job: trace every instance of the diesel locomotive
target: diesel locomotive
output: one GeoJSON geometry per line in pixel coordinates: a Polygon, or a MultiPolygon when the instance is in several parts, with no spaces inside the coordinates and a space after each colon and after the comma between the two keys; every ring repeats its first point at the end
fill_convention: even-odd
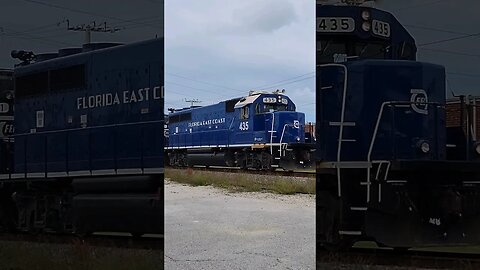
{"type": "Polygon", "coordinates": [[[480,147],[472,132],[472,123],[476,123],[471,112],[472,102],[466,104],[465,98],[457,100],[457,117],[446,111],[446,100],[445,67],[416,61],[416,46],[414,40],[392,14],[373,8],[358,6],[334,6],[317,4],[316,10],[317,68],[316,116],[317,227],[317,248],[344,249],[361,240],[372,240],[383,246],[402,248],[429,246],[472,244],[480,241],[480,147]]]}
{"type": "Polygon", "coordinates": [[[90,43],[78,48],[64,48],[55,53],[36,54],[24,51],[13,51],[11,56],[22,61],[11,71],[1,71],[0,76],[0,125],[2,129],[0,145],[0,230],[17,231],[54,232],[88,234],[94,232],[127,232],[137,236],[147,233],[163,234],[163,127],[164,123],[163,62],[163,37],[125,45],[114,43],[90,43]]]}
{"type": "Polygon", "coordinates": [[[202,107],[193,107],[172,111],[168,117],[168,141],[167,152],[170,165],[175,166],[192,166],[196,165],[211,166],[223,166],[238,167],[246,169],[268,170],[278,168],[289,170],[309,165],[313,148],[312,143],[305,143],[305,113],[296,112],[296,107],[292,100],[281,91],[277,91],[272,93],[251,91],[248,96],[220,102],[216,104],[202,107]]]}

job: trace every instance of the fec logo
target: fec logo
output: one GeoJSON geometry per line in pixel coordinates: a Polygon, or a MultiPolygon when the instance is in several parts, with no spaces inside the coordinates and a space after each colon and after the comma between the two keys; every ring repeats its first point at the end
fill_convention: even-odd
{"type": "Polygon", "coordinates": [[[427,115],[428,113],[428,97],[426,91],[422,89],[411,89],[411,98],[410,100],[412,109],[416,112],[420,114],[424,114],[427,115]]]}

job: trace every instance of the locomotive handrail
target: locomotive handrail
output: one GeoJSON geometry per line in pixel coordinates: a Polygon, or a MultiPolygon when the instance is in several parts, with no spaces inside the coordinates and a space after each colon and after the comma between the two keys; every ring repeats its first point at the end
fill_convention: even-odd
{"type": "Polygon", "coordinates": [[[283,139],[285,131],[287,126],[291,126],[288,124],[284,124],[284,125],[281,136],[279,143],[280,145],[280,157],[283,157],[282,144],[283,139]]]}
{"type": "MultiPolygon", "coordinates": [[[[436,105],[437,107],[441,107],[439,103],[435,102],[426,102],[404,101],[387,101],[382,103],[379,114],[377,118],[376,124],[374,130],[374,131],[367,156],[367,162],[372,164],[371,156],[376,139],[380,122],[382,118],[385,106],[393,105],[393,107],[407,106],[409,107],[413,104],[417,104],[436,105]]],[[[370,200],[371,171],[371,167],[368,167],[367,170],[367,202],[371,201],[370,200]]],[[[379,166],[377,170],[376,178],[378,178],[380,167],[385,161],[379,161],[379,166]]],[[[385,181],[390,167],[390,163],[388,162],[386,176],[385,174],[385,181]]],[[[379,185],[379,202],[381,199],[381,185],[379,185]]]]}
{"type": "MultiPolygon", "coordinates": [[[[270,133],[270,144],[273,145],[273,140],[274,126],[275,116],[274,112],[271,112],[272,116],[272,123],[270,133]]],[[[270,148],[271,156],[273,156],[273,147],[271,146],[270,148]]]]}
{"type": "Polygon", "coordinates": [[[437,102],[424,102],[404,101],[387,101],[382,103],[378,117],[376,123],[372,137],[372,138],[367,155],[367,161],[371,163],[371,153],[372,153],[379,127],[381,119],[383,115],[384,109],[386,105],[392,105],[395,107],[403,106],[407,105],[411,106],[413,104],[419,104],[436,105],[437,107],[441,107],[441,105],[437,102]]]}

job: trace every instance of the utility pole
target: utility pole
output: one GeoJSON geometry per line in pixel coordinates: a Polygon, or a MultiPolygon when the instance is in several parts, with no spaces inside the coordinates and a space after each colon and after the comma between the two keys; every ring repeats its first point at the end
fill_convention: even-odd
{"type": "Polygon", "coordinates": [[[194,103],[201,103],[202,101],[197,100],[199,99],[195,99],[187,100],[185,97],[184,101],[190,103],[191,103],[191,107],[195,106],[194,105],[194,103]]]}
{"type": "Polygon", "coordinates": [[[114,33],[121,30],[120,28],[114,28],[108,27],[106,22],[102,23],[104,24],[97,25],[95,21],[89,24],[83,24],[72,27],[70,27],[69,21],[67,18],[67,30],[76,32],[81,31],[85,32],[85,43],[87,44],[91,43],[91,33],[93,32],[97,32],[114,33]]]}

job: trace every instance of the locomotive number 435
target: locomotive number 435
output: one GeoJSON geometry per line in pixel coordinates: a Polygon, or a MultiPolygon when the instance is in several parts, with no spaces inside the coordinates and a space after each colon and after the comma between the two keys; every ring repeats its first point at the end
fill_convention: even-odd
{"type": "Polygon", "coordinates": [[[355,22],[353,18],[345,17],[318,17],[317,20],[317,32],[353,32],[355,29],[355,22]]]}
{"type": "Polygon", "coordinates": [[[249,129],[249,127],[248,122],[241,122],[239,128],[240,130],[245,131],[249,129]]]}

